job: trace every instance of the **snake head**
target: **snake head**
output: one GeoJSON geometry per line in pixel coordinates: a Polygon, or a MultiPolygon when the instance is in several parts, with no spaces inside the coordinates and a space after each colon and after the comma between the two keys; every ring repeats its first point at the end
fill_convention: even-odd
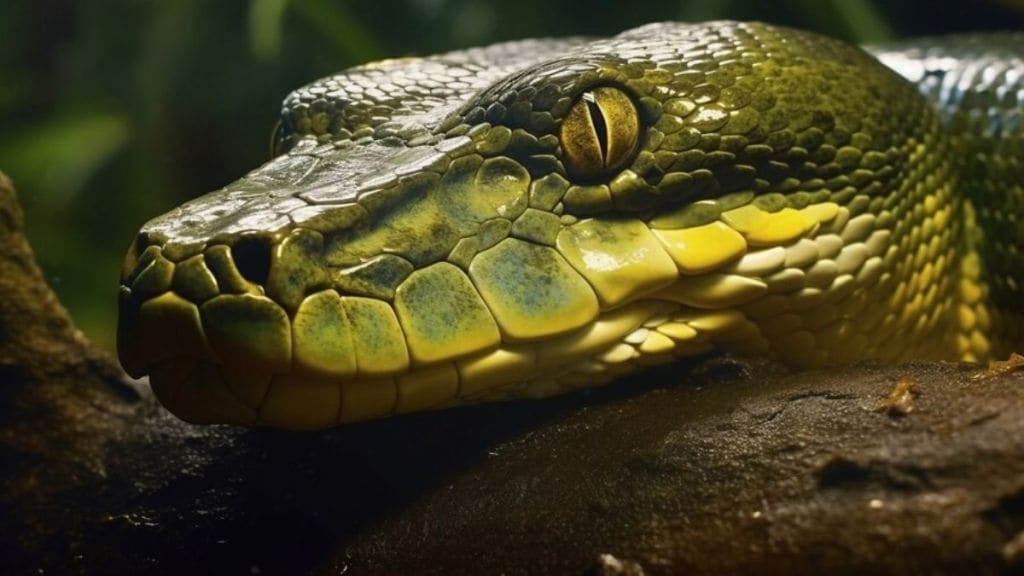
{"type": "MultiPolygon", "coordinates": [[[[606,40],[526,41],[431,57],[388,61],[358,67],[295,91],[285,101],[275,159],[221,190],[199,198],[145,224],[129,252],[121,279],[119,349],[123,365],[132,376],[148,374],[157,397],[174,412],[189,421],[314,428],[400,413],[510,397],[542,396],[601,383],[645,366],[719,349],[778,356],[797,364],[842,360],[843,348],[818,344],[845,339],[858,351],[870,347],[868,333],[887,322],[885,313],[861,313],[869,300],[894,289],[882,281],[884,257],[893,267],[914,254],[888,253],[894,222],[891,212],[923,194],[915,181],[895,178],[935,128],[934,118],[911,87],[858,49],[816,36],[763,25],[721,22],[702,25],[663,24],[643,27],[606,40]],[[847,322],[854,314],[867,317],[862,330],[847,322]]],[[[939,163],[926,159],[916,165],[941,175],[939,163]]],[[[943,191],[929,210],[941,214],[943,191]]],[[[914,298],[916,285],[899,296],[914,298]]]]}

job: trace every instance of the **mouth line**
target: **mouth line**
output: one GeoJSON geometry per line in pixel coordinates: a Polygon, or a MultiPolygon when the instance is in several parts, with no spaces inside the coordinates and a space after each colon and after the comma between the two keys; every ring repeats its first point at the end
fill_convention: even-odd
{"type": "MultiPolygon", "coordinates": [[[[631,370],[630,364],[654,364],[680,357],[682,349],[653,350],[653,343],[667,341],[667,337],[644,325],[653,319],[661,324],[679,305],[659,300],[642,300],[608,311],[591,324],[573,332],[531,342],[508,343],[454,359],[432,363],[411,363],[395,373],[334,375],[315,371],[297,364],[294,356],[289,363],[270,370],[265,358],[252,357],[224,359],[206,342],[162,354],[149,351],[136,359],[160,401],[179,417],[193,423],[227,423],[248,426],[270,426],[297,429],[315,429],[416,411],[431,410],[516,396],[542,397],[608,381],[631,370]]],[[[704,344],[684,354],[707,351],[704,344]]],[[[180,337],[181,330],[166,329],[180,337]]]]}

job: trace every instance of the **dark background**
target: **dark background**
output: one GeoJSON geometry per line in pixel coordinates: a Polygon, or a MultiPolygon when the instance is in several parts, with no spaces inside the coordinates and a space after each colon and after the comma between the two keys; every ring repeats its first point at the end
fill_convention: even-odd
{"type": "Polygon", "coordinates": [[[223,0],[8,0],[0,3],[0,168],[14,179],[27,214],[28,233],[48,278],[81,327],[96,343],[112,349],[117,278],[122,255],[140,224],[182,201],[230,182],[267,159],[269,137],[282,97],[291,89],[354,64],[385,57],[417,55],[530,36],[609,35],[643,23],[660,20],[757,19],[814,30],[856,42],[871,42],[927,34],[1024,27],[1024,0],[963,0],[948,2],[897,0],[672,1],[632,2],[553,0],[482,1],[478,0],[223,0]]]}

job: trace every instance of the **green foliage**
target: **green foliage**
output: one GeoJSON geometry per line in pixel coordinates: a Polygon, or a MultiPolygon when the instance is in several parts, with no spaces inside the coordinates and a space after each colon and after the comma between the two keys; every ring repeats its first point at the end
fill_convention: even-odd
{"type": "Polygon", "coordinates": [[[241,1],[35,0],[0,4],[0,167],[14,179],[26,210],[30,237],[48,277],[80,326],[97,342],[112,347],[117,278],[123,253],[142,222],[188,199],[229,182],[266,159],[268,138],[283,96],[293,88],[353,64],[377,58],[424,54],[528,36],[607,35],[642,23],[659,20],[757,19],[817,30],[853,41],[877,40],[914,32],[937,32],[955,28],[1020,26],[1020,17],[977,3],[929,4],[929,14],[921,15],[920,4],[907,0],[886,2],[863,0],[787,0],[776,2],[745,0],[708,0],[635,2],[552,0],[485,1],[471,0],[257,0],[241,1]]]}

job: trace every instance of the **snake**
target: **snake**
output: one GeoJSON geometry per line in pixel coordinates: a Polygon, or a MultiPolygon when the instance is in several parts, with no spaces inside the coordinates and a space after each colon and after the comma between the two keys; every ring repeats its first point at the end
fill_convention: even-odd
{"type": "Polygon", "coordinates": [[[129,249],[119,280],[118,352],[124,369],[134,377],[146,376],[159,402],[185,421],[308,430],[481,402],[544,397],[603,384],[654,365],[718,352],[767,357],[797,369],[912,360],[986,362],[1020,349],[1024,316],[1024,32],[980,33],[905,41],[866,49],[814,33],[756,22],[652,23],[612,37],[520,40],[426,57],[397,58],[360,65],[297,89],[285,98],[268,162],[223,188],[185,203],[143,225],[129,249]]]}

